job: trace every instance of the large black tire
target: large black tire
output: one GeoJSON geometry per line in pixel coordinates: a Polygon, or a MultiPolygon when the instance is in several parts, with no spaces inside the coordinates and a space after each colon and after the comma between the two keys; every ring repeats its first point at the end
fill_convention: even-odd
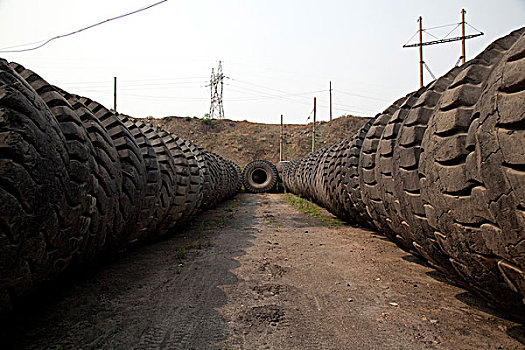
{"type": "Polygon", "coordinates": [[[0,59],[0,197],[0,315],[11,310],[14,297],[26,295],[38,284],[53,277],[66,266],[79,242],[75,236],[69,236],[68,228],[72,220],[63,214],[75,213],[75,204],[68,196],[70,180],[68,171],[69,157],[66,141],[59,124],[50,110],[30,85],[11,68],[4,59],[0,59]]]}
{"type": "Polygon", "coordinates": [[[90,235],[84,241],[80,250],[79,258],[81,263],[92,259],[100,253],[105,245],[107,237],[112,236],[115,232],[119,232],[122,226],[122,216],[119,209],[121,193],[122,171],[119,157],[112,140],[107,131],[102,124],[77,98],[62,90],[58,90],[61,95],[65,98],[78,115],[87,131],[94,149],[94,171],[92,172],[93,180],[93,196],[96,201],[95,209],[98,215],[92,215],[90,227],[90,235]]]}
{"type": "Polygon", "coordinates": [[[348,150],[345,154],[345,160],[344,164],[345,168],[344,177],[344,187],[348,197],[346,202],[345,212],[347,212],[351,219],[350,221],[358,224],[364,227],[375,228],[371,219],[366,211],[365,206],[362,200],[359,173],[359,162],[362,144],[375,118],[369,120],[366,124],[362,126],[352,138],[349,145],[348,150]]]}
{"type": "Polygon", "coordinates": [[[180,207],[175,202],[177,187],[177,175],[175,162],[168,147],[158,133],[156,128],[152,125],[143,121],[136,121],[137,125],[148,139],[157,155],[157,158],[160,171],[161,183],[158,195],[159,202],[157,207],[157,211],[153,214],[156,218],[152,223],[153,225],[148,237],[158,237],[166,234],[177,222],[180,211],[180,207]]]}
{"type": "MultiPolygon", "coordinates": [[[[523,251],[508,255],[513,249],[512,244],[520,244],[519,229],[511,230],[505,220],[512,223],[516,206],[505,202],[512,197],[512,188],[505,179],[507,175],[517,173],[513,166],[508,167],[504,157],[518,151],[520,136],[518,123],[510,123],[510,130],[504,131],[508,126],[503,126],[479,137],[479,126],[482,109],[485,125],[496,124],[486,118],[497,119],[499,114],[480,106],[498,106],[497,97],[506,97],[505,90],[506,81],[501,81],[510,52],[518,51],[517,57],[523,53],[523,29],[496,41],[474,59],[468,62],[443,94],[436,109],[429,122],[422,144],[423,150],[419,167],[422,196],[426,214],[438,243],[451,262],[455,270],[473,291],[500,304],[503,308],[513,311],[520,310],[525,316],[525,306],[522,302],[523,297],[508,279],[501,266],[514,266],[523,256],[523,251]],[[490,152],[484,151],[485,159],[500,159],[491,166],[482,161],[479,145],[482,141],[490,152]],[[490,210],[502,206],[504,212],[500,221],[494,214],[500,210],[490,210]],[[493,187],[487,197],[487,186],[493,187]],[[479,99],[486,90],[486,99],[479,99]],[[490,87],[488,78],[493,76],[490,87]],[[500,147],[506,145],[505,151],[500,147]],[[491,152],[498,153],[492,157],[491,152]]],[[[514,80],[524,79],[523,70],[515,72],[514,80]]],[[[519,82],[516,94],[510,100],[519,104],[519,82]]],[[[510,268],[512,277],[519,275],[514,268],[510,268]]],[[[520,118],[512,115],[511,120],[520,118]]]]}
{"type": "Polygon", "coordinates": [[[404,216],[399,212],[398,201],[395,191],[395,186],[393,174],[393,155],[397,146],[397,138],[399,130],[407,115],[418,99],[420,95],[426,91],[427,87],[423,87],[408,96],[396,111],[392,115],[390,119],[385,126],[378,144],[375,158],[375,178],[376,182],[375,201],[371,214],[373,214],[375,221],[379,221],[383,227],[388,227],[388,231],[393,235],[393,240],[403,249],[418,254],[412,244],[412,240],[406,240],[404,235],[400,233],[399,228],[405,220],[404,216]]]}
{"type": "Polygon", "coordinates": [[[197,212],[201,205],[203,198],[203,177],[204,173],[200,163],[197,159],[196,154],[192,149],[194,149],[189,141],[184,140],[174,135],[173,137],[179,146],[185,157],[188,163],[189,175],[189,183],[187,199],[187,207],[182,218],[189,219],[197,212]]]}
{"type": "Polygon", "coordinates": [[[376,161],[378,150],[383,132],[388,123],[392,118],[410,98],[411,94],[397,100],[382,113],[375,118],[363,141],[361,148],[358,169],[360,184],[361,197],[367,212],[373,223],[376,228],[404,249],[409,250],[410,248],[403,240],[399,240],[395,232],[391,230],[390,226],[385,218],[380,215],[385,212],[384,203],[379,192],[378,182],[376,177],[378,173],[377,169],[379,165],[376,161]]]}
{"type": "MultiPolygon", "coordinates": [[[[73,259],[83,260],[91,255],[89,251],[92,245],[95,249],[100,249],[105,242],[104,232],[99,231],[101,222],[107,218],[112,221],[111,213],[106,214],[97,208],[97,203],[102,207],[107,206],[106,197],[98,197],[96,193],[100,191],[95,174],[98,165],[96,160],[94,147],[83,122],[69,102],[61,95],[59,89],[50,85],[36,73],[16,63],[9,64],[21,77],[25,79],[43,100],[58,122],[65,140],[66,148],[68,153],[66,165],[66,169],[69,175],[65,193],[70,205],[62,207],[62,214],[65,226],[52,244],[56,249],[55,254],[61,257],[52,259],[61,261],[61,269],[65,270],[73,259]]],[[[50,273],[58,273],[62,271],[56,270],[50,273]]]]}
{"type": "MultiPolygon", "coordinates": [[[[522,33],[520,38],[511,48],[489,78],[486,88],[476,109],[475,114],[479,115],[477,132],[472,135],[476,138],[475,147],[480,159],[478,172],[486,188],[485,197],[489,210],[500,230],[488,231],[484,239],[488,241],[497,262],[498,267],[509,289],[523,297],[520,311],[525,314],[525,168],[525,69],[525,37],[522,33]]],[[[498,297],[497,290],[492,292],[493,297],[498,297]]]]}
{"type": "Polygon", "coordinates": [[[428,121],[435,109],[441,95],[461,69],[456,67],[442,77],[431,83],[419,97],[410,110],[398,132],[396,146],[393,151],[392,162],[392,170],[394,197],[391,214],[398,215],[397,219],[392,220],[392,229],[422,257],[426,259],[429,263],[449,276],[454,277],[454,272],[446,255],[441,250],[435,239],[433,231],[428,224],[421,196],[421,190],[418,171],[420,158],[422,138],[426,130],[428,121]]]}
{"type": "Polygon", "coordinates": [[[171,199],[171,205],[174,210],[174,215],[171,222],[164,222],[163,230],[168,230],[174,227],[178,223],[185,219],[183,215],[193,207],[193,203],[188,199],[190,191],[190,166],[186,157],[173,135],[161,129],[157,129],[156,131],[168,149],[175,166],[176,190],[173,197],[171,199]]]}
{"type": "Polygon", "coordinates": [[[137,240],[147,238],[150,232],[158,223],[161,214],[158,210],[163,207],[160,204],[161,198],[161,188],[162,184],[161,171],[157,153],[154,147],[142,128],[138,125],[134,119],[126,115],[118,114],[117,116],[133,137],[139,149],[143,159],[146,173],[145,180],[145,189],[136,224],[139,228],[137,240]]]}
{"type": "Polygon", "coordinates": [[[345,152],[348,148],[350,143],[350,139],[346,139],[338,143],[334,153],[334,162],[331,164],[329,181],[327,185],[327,197],[333,199],[330,201],[331,205],[330,210],[333,214],[346,220],[349,220],[350,218],[345,209],[345,202],[347,199],[347,194],[345,190],[344,183],[345,172],[346,170],[344,166],[345,158],[345,152]]]}
{"type": "Polygon", "coordinates": [[[140,228],[137,224],[141,216],[141,212],[146,192],[146,185],[147,169],[140,148],[135,139],[128,129],[118,117],[117,113],[109,110],[99,103],[86,97],[74,96],[98,118],[107,131],[113,142],[118,153],[122,169],[122,175],[120,204],[119,209],[121,212],[123,220],[121,230],[115,231],[112,235],[108,237],[108,245],[111,251],[117,249],[122,250],[127,246],[136,242],[141,237],[140,228]]]}
{"type": "Polygon", "coordinates": [[[246,190],[253,193],[259,193],[271,191],[276,186],[278,175],[277,170],[273,164],[265,160],[254,160],[246,165],[242,173],[243,184],[246,190]]]}

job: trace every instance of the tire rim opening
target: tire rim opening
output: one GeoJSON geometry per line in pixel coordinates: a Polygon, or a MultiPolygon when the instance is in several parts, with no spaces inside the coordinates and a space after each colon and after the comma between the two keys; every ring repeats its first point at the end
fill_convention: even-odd
{"type": "Polygon", "coordinates": [[[252,175],[252,179],[254,183],[259,184],[264,184],[268,177],[266,172],[264,170],[260,169],[257,169],[253,171],[252,175]]]}

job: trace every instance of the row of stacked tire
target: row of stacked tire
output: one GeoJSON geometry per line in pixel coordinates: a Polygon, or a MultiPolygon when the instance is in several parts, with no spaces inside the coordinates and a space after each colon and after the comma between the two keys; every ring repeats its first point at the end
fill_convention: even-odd
{"type": "Polygon", "coordinates": [[[396,101],[382,113],[373,118],[352,137],[285,164],[282,172],[283,182],[288,191],[310,198],[346,220],[381,231],[402,248],[419,256],[463,286],[490,300],[525,321],[525,27],[496,41],[474,59],[454,69],[430,84],[396,101]]]}
{"type": "Polygon", "coordinates": [[[241,187],[241,169],[232,162],[141,120],[137,120],[110,110],[90,99],[71,94],[49,84],[37,74],[15,63],[9,63],[0,59],[0,314],[4,314],[12,308],[14,300],[29,293],[44,281],[51,280],[66,269],[88,263],[100,256],[124,250],[132,244],[162,236],[197,213],[235,195],[241,187]]]}

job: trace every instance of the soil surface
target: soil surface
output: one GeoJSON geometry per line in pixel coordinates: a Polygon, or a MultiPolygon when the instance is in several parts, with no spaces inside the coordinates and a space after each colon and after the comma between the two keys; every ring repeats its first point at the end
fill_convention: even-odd
{"type": "Polygon", "coordinates": [[[288,205],[280,194],[241,194],[237,197],[202,215],[186,229],[171,238],[136,249],[86,274],[80,274],[41,295],[37,300],[22,307],[15,320],[2,327],[0,349],[35,349],[523,349],[525,345],[525,327],[505,318],[480,299],[446,282],[440,274],[374,232],[307,216],[288,205]]]}

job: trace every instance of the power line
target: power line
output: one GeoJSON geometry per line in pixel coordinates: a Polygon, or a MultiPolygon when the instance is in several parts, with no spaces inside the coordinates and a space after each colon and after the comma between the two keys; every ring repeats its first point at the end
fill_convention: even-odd
{"type": "Polygon", "coordinates": [[[310,120],[311,117],[314,112],[314,108],[313,107],[310,113],[306,119],[306,121],[310,120]]]}
{"type": "MultiPolygon", "coordinates": [[[[230,80],[258,87],[269,90],[280,92],[287,95],[296,95],[293,93],[281,90],[260,85],[237,79],[231,77],[230,80]]],[[[332,91],[341,93],[352,96],[383,102],[388,102],[388,100],[375,97],[357,94],[337,89],[332,89],[332,91]]],[[[259,90],[251,89],[249,90],[259,92],[271,96],[284,96],[282,95],[273,95],[259,90]]],[[[325,90],[321,90],[310,92],[313,93],[318,93],[330,91],[327,89],[323,89],[325,90]]],[[[302,96],[298,96],[296,97],[310,99],[310,97],[302,96]]],[[[308,92],[303,93],[297,93],[297,95],[308,94],[308,92]]],[[[244,89],[250,89],[245,87],[237,86],[244,89]]],[[[231,85],[234,86],[236,85],[231,85]]]]}
{"type": "Polygon", "coordinates": [[[20,45],[8,47],[0,49],[0,53],[16,53],[30,51],[38,49],[57,39],[58,39],[70,36],[109,22],[115,20],[135,14],[144,11],[160,4],[169,1],[167,0],[163,0],[156,3],[150,5],[131,12],[127,13],[96,23],[75,31],[69,33],[56,36],[49,39],[27,44],[20,45]],[[6,50],[12,48],[26,46],[36,44],[40,44],[31,48],[16,50],[6,50]]]}
{"type": "Polygon", "coordinates": [[[438,40],[440,40],[439,38],[428,31],[428,30],[425,29],[422,31],[429,35],[438,40]]]}
{"type": "MultiPolygon", "coordinates": [[[[344,107],[342,108],[337,108],[337,110],[348,111],[353,113],[357,113],[366,114],[374,113],[376,111],[368,110],[357,110],[354,108],[360,108],[359,106],[355,106],[347,105],[339,103],[334,103],[334,106],[344,107]]],[[[320,107],[324,108],[328,108],[327,107],[326,105],[320,105],[320,107]]]]}
{"type": "MultiPolygon", "coordinates": [[[[286,97],[297,97],[302,98],[306,97],[303,95],[310,95],[316,93],[325,92],[329,90],[316,90],[318,91],[313,91],[298,93],[290,93],[279,95],[272,95],[268,94],[260,95],[251,94],[256,96],[252,97],[248,97],[244,98],[241,97],[237,98],[231,98],[227,100],[229,101],[245,101],[243,100],[250,101],[258,100],[279,99],[289,99],[286,97]]],[[[234,91],[244,93],[244,90],[234,89],[234,91]]],[[[235,88],[235,85],[232,86],[235,88]]]]}
{"type": "Polygon", "coordinates": [[[264,86],[252,83],[237,79],[233,78],[230,78],[231,80],[246,84],[261,88],[269,90],[271,90],[283,93],[288,93],[285,91],[281,90],[264,86]]]}
{"type": "MultiPolygon", "coordinates": [[[[127,87],[138,86],[136,87],[147,86],[166,86],[184,84],[195,84],[206,78],[204,77],[182,77],[180,78],[152,79],[141,79],[123,80],[119,80],[119,85],[127,87]],[[146,82],[143,84],[132,84],[138,82],[146,82]],[[180,80],[188,80],[186,81],[178,81],[180,80]],[[161,80],[164,83],[160,83],[161,80]]],[[[83,82],[79,81],[77,82],[63,82],[56,84],[62,86],[83,86],[88,85],[107,86],[111,81],[97,81],[83,82]]]]}
{"type": "Polygon", "coordinates": [[[353,93],[337,89],[333,89],[333,91],[341,93],[348,95],[362,98],[379,101],[384,102],[388,102],[389,100],[379,98],[363,95],[353,93]]]}
{"type": "MultiPolygon", "coordinates": [[[[236,85],[231,83],[226,85],[238,88],[233,90],[244,93],[254,92],[258,94],[251,93],[256,96],[261,96],[260,98],[270,99],[273,98],[282,99],[291,101],[298,102],[295,98],[306,99],[310,100],[312,98],[301,95],[308,95],[313,93],[329,91],[327,90],[321,90],[309,92],[299,93],[292,93],[278,90],[284,94],[276,94],[270,93],[257,89],[236,85]],[[237,90],[241,88],[243,90],[237,90]],[[291,96],[291,98],[286,96],[291,96]]],[[[252,85],[256,84],[249,84],[252,85]]],[[[271,89],[276,90],[278,89],[271,89]]],[[[269,89],[271,88],[266,88],[269,89]]]]}
{"type": "MultiPolygon", "coordinates": [[[[311,97],[301,96],[311,94],[330,91],[328,89],[302,93],[290,93],[282,90],[271,88],[237,79],[231,78],[231,80],[244,83],[245,84],[260,87],[264,89],[276,91],[284,93],[285,94],[272,94],[256,89],[230,84],[234,91],[239,91],[245,93],[250,93],[251,90],[264,96],[264,97],[257,98],[255,97],[251,100],[250,98],[246,98],[246,101],[252,101],[278,98],[300,104],[310,105],[310,102],[300,101],[294,98],[305,99],[310,101],[311,97]],[[244,90],[237,90],[236,87],[242,89],[244,90]]],[[[339,106],[344,108],[336,108],[336,110],[341,111],[364,114],[368,114],[372,111],[355,110],[356,106],[351,106],[339,103],[334,103],[334,106],[339,106]]],[[[333,91],[339,92],[350,95],[384,102],[388,100],[367,96],[354,94],[349,92],[333,89],[333,91]]],[[[318,107],[325,108],[329,108],[329,106],[318,103],[318,107]]],[[[237,100],[228,99],[228,101],[235,101],[237,100]]],[[[242,101],[240,98],[238,101],[242,101]]]]}
{"type": "Polygon", "coordinates": [[[173,87],[202,87],[202,85],[201,84],[197,82],[193,82],[189,81],[189,82],[168,83],[160,84],[147,84],[139,85],[135,84],[127,85],[122,84],[122,89],[127,89],[131,90],[135,89],[161,89],[173,87]]]}
{"type": "Polygon", "coordinates": [[[436,81],[436,77],[432,72],[426,62],[424,62],[424,65],[427,70],[432,77],[434,81],[435,79],[436,81]]]}
{"type": "Polygon", "coordinates": [[[147,100],[193,100],[198,101],[207,100],[207,98],[201,97],[203,98],[197,97],[185,97],[165,96],[146,95],[140,94],[128,94],[124,93],[119,96],[132,97],[147,100]]]}
{"type": "Polygon", "coordinates": [[[446,38],[459,27],[462,23],[458,23],[455,27],[444,36],[444,38],[446,38]]]}
{"type": "MultiPolygon", "coordinates": [[[[452,24],[449,24],[437,26],[426,28],[428,30],[438,29],[442,28],[449,27],[453,26],[458,25],[458,23],[450,23],[452,24]]],[[[461,24],[460,22],[459,25],[460,24],[461,24]]]]}

